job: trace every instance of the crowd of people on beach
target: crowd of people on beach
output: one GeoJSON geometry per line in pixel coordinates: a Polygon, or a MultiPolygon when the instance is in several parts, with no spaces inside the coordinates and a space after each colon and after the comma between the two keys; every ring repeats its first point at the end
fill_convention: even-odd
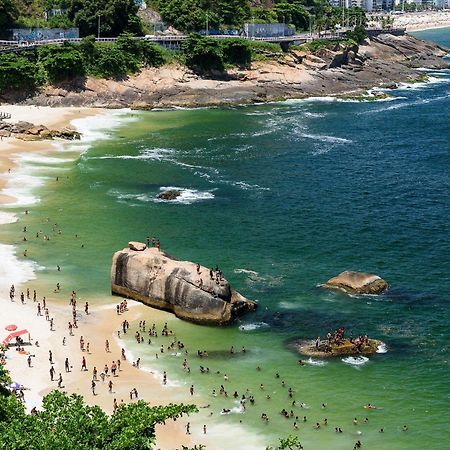
{"type": "MultiPolygon", "coordinates": [[[[318,421],[310,418],[310,406],[297,399],[299,393],[296,386],[288,386],[279,372],[273,374],[280,391],[267,390],[263,382],[258,381],[258,374],[264,370],[260,365],[256,366],[256,373],[253,380],[254,386],[246,388],[242,391],[232,387],[234,378],[232,374],[213,369],[214,361],[209,350],[203,348],[191,353],[166,322],[158,329],[158,323],[147,324],[145,320],[140,320],[134,333],[135,343],[156,346],[155,359],[163,358],[177,352],[182,356],[181,368],[185,374],[187,387],[186,398],[198,400],[196,384],[188,381],[192,366],[197,366],[201,374],[220,378],[210,395],[215,399],[214,405],[208,404],[203,407],[210,413],[208,417],[228,415],[234,413],[244,414],[250,409],[255,410],[263,423],[270,427],[274,413],[271,400],[274,395],[283,396],[285,405],[277,414],[290,422],[290,429],[296,432],[308,426],[316,430],[331,428],[338,434],[350,433],[355,436],[354,427],[370,423],[367,416],[361,422],[355,417],[352,422],[354,431],[350,431],[341,423],[332,425],[326,417],[318,421]],[[220,400],[221,406],[214,411],[215,405],[220,400]],[[211,358],[211,364],[204,363],[211,358]]],[[[141,356],[129,361],[125,345],[119,346],[119,350],[112,349],[110,340],[113,336],[105,336],[104,343],[105,363],[99,366],[91,364],[92,344],[83,332],[83,323],[93,312],[88,301],[81,300],[73,289],[69,296],[67,313],[71,319],[67,322],[67,334],[62,339],[61,348],[48,350],[49,374],[51,382],[55,382],[58,389],[67,389],[62,375],[64,372],[67,384],[74,382],[71,375],[74,370],[73,358],[79,359],[80,373],[86,373],[87,382],[93,398],[99,395],[110,395],[112,399],[112,411],[114,412],[125,403],[125,398],[118,400],[115,390],[125,363],[138,371],[141,367],[141,356]],[[79,347],[79,356],[72,352],[64,354],[69,341],[78,335],[79,347]],[[114,351],[118,352],[115,357],[110,354],[114,351]]],[[[9,292],[10,300],[14,302],[18,296],[21,304],[32,303],[36,305],[37,318],[44,317],[49,324],[49,330],[54,332],[57,318],[59,327],[61,317],[53,317],[50,306],[45,296],[39,298],[35,289],[26,288],[18,294],[15,286],[11,285],[9,292]]],[[[125,299],[113,307],[120,321],[115,333],[118,340],[123,339],[132,326],[124,315],[128,313],[128,303],[125,299]]],[[[326,343],[330,345],[345,342],[345,328],[341,327],[332,333],[328,333],[326,343]]],[[[220,284],[225,280],[222,271],[217,267],[209,269],[209,282],[220,284]]],[[[232,345],[229,349],[229,358],[249,353],[244,345],[239,351],[232,345]]],[[[136,386],[128,386],[129,401],[137,401],[140,397],[136,386]]],[[[161,374],[161,385],[168,386],[169,376],[167,368],[161,374]]],[[[350,336],[349,341],[355,344],[367,342],[368,336],[360,336],[354,339],[350,336]]],[[[59,295],[65,292],[59,281],[55,286],[53,293],[59,295]]],[[[30,350],[27,355],[28,368],[33,369],[32,357],[34,356],[30,350]]],[[[380,409],[371,403],[362,406],[367,410],[380,409]]],[[[186,425],[186,434],[191,434],[193,425],[189,421],[186,425]]],[[[160,250],[160,242],[153,237],[151,244],[160,250]]],[[[196,271],[201,281],[202,267],[197,263],[196,271]]],[[[15,347],[23,350],[23,343],[19,337],[15,347]]],[[[16,392],[18,397],[25,401],[22,388],[16,392]]],[[[353,449],[359,449],[362,444],[359,438],[353,449]]],[[[98,352],[98,337],[94,342],[95,352],[98,352]]],[[[327,403],[321,403],[320,407],[323,411],[328,407],[327,403]]],[[[207,434],[207,428],[205,423],[201,429],[203,434],[207,434]]],[[[322,343],[319,336],[316,341],[317,349],[322,343]]],[[[408,427],[404,424],[402,431],[408,431],[408,427]]],[[[34,345],[39,348],[39,341],[35,340],[34,345]]],[[[238,421],[243,424],[245,415],[238,421]]],[[[384,428],[380,428],[380,433],[384,433],[384,428]]],[[[150,237],[146,243],[150,245],[150,237]]]]}

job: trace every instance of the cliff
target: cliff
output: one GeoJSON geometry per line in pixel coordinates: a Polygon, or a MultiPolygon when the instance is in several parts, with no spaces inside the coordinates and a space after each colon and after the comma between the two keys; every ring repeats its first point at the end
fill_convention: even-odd
{"type": "Polygon", "coordinates": [[[449,51],[435,44],[419,40],[411,36],[395,36],[388,34],[382,34],[364,42],[358,47],[347,47],[337,44],[333,47],[312,51],[296,49],[284,54],[268,55],[267,60],[254,62],[249,70],[234,69],[213,78],[195,74],[184,66],[174,65],[143,70],[138,74],[122,80],[83,78],[56,86],[48,86],[31,98],[21,99],[19,93],[2,97],[5,102],[52,106],[83,106],[116,108],[129,107],[139,109],[164,108],[179,106],[190,107],[247,103],[313,96],[359,94],[375,86],[393,86],[399,82],[421,80],[424,72],[416,71],[417,67],[438,68],[450,67],[449,62],[442,59],[449,51]]]}
{"type": "Polygon", "coordinates": [[[223,325],[229,323],[239,316],[256,308],[256,303],[245,298],[231,288],[229,283],[226,279],[204,267],[188,261],[178,261],[156,248],[146,248],[145,244],[130,242],[128,247],[113,254],[111,273],[112,293],[137,300],[147,305],[172,312],[179,318],[199,323],[223,325]]]}

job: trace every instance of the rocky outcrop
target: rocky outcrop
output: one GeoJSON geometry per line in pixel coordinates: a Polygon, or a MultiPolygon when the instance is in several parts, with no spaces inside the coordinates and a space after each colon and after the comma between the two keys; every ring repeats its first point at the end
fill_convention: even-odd
{"type": "Polygon", "coordinates": [[[330,279],[324,284],[321,287],[340,290],[349,294],[379,294],[386,290],[389,286],[387,282],[378,276],[377,275],[361,272],[345,271],[337,276],[330,279]]]}
{"type": "Polygon", "coordinates": [[[172,201],[170,200],[174,200],[177,198],[182,194],[181,191],[177,190],[169,190],[159,193],[157,196],[158,199],[172,201]]]}
{"type": "Polygon", "coordinates": [[[0,121],[0,135],[4,137],[9,137],[11,136],[25,141],[51,139],[58,138],[68,140],[80,139],[80,133],[70,128],[65,127],[65,128],[58,130],[51,130],[43,125],[35,125],[25,121],[21,121],[14,123],[0,121]]]}
{"type": "Polygon", "coordinates": [[[112,293],[118,295],[137,300],[147,305],[172,312],[179,318],[198,323],[224,325],[230,323],[237,317],[256,308],[256,303],[245,298],[231,288],[229,282],[223,278],[211,278],[209,269],[187,261],[178,261],[156,248],[146,248],[145,244],[130,242],[128,247],[113,254],[111,274],[112,293]]]}
{"type": "Polygon", "coordinates": [[[311,96],[354,94],[362,93],[371,88],[399,82],[420,81],[423,73],[416,70],[417,67],[438,68],[450,67],[449,62],[443,59],[447,51],[435,44],[423,41],[407,35],[397,36],[386,33],[368,39],[358,46],[349,46],[339,43],[312,52],[307,49],[296,48],[286,53],[263,54],[265,60],[252,62],[251,68],[242,69],[238,68],[231,69],[220,77],[199,76],[184,66],[174,64],[157,68],[146,68],[136,75],[120,80],[87,77],[62,83],[57,86],[47,86],[34,96],[24,100],[22,93],[6,93],[1,97],[5,102],[52,106],[65,106],[148,109],[155,108],[215,106],[279,100],[286,98],[301,98],[311,96]]]}
{"type": "Polygon", "coordinates": [[[324,357],[335,357],[358,356],[370,356],[375,354],[383,343],[381,340],[369,339],[363,343],[356,344],[347,339],[337,344],[329,345],[326,341],[322,341],[319,346],[316,346],[316,341],[302,341],[294,343],[294,348],[300,353],[307,356],[323,358],[324,357]]]}

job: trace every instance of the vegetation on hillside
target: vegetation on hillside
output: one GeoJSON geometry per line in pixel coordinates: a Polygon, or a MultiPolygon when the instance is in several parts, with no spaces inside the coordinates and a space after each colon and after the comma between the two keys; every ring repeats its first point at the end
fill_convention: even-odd
{"type": "Polygon", "coordinates": [[[84,38],[80,44],[72,44],[67,42],[60,46],[46,45],[39,47],[37,51],[31,50],[18,53],[6,53],[0,54],[0,92],[12,90],[19,90],[30,93],[46,83],[56,83],[64,81],[69,81],[77,77],[88,75],[105,78],[122,77],[136,73],[142,68],[162,66],[169,58],[168,52],[161,47],[143,40],[134,40],[130,34],[122,34],[115,43],[97,43],[93,36],[84,38]]]}
{"type": "MultiPolygon", "coordinates": [[[[311,28],[318,31],[335,27],[343,22],[342,8],[333,8],[327,0],[276,0],[256,3],[249,0],[148,0],[147,4],[158,11],[166,23],[183,32],[197,32],[203,30],[242,30],[244,22],[263,23],[285,23],[299,30],[307,30],[311,28]]],[[[97,35],[99,24],[101,37],[114,37],[124,32],[129,32],[136,35],[142,35],[145,28],[152,28],[142,23],[134,0],[0,0],[0,24],[3,31],[13,26],[32,27],[64,27],[79,26],[81,36],[97,35]],[[45,19],[45,12],[51,9],[62,9],[65,13],[45,19]]],[[[347,8],[345,12],[345,22],[351,25],[364,24],[365,18],[363,10],[359,8],[347,8]]]]}

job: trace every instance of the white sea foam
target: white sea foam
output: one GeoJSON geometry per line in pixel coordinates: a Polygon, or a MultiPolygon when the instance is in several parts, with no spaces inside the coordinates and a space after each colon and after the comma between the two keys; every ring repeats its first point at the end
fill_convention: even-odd
{"type": "Polygon", "coordinates": [[[139,119],[137,116],[130,116],[131,110],[129,109],[125,109],[118,111],[107,111],[106,113],[84,118],[75,119],[70,122],[82,135],[81,142],[92,142],[109,137],[111,133],[111,131],[128,122],[133,122],[139,119]]]}
{"type": "Polygon", "coordinates": [[[172,200],[166,200],[158,198],[152,199],[156,202],[186,204],[191,204],[195,202],[213,199],[215,197],[213,193],[208,191],[200,191],[193,189],[184,188],[176,187],[168,186],[170,187],[161,187],[160,190],[161,192],[165,191],[174,190],[182,193],[176,198],[172,200]]]}
{"type": "Polygon", "coordinates": [[[0,279],[7,283],[9,287],[10,284],[18,285],[36,278],[35,271],[44,269],[32,260],[19,260],[16,254],[16,250],[14,246],[5,244],[0,244],[0,259],[2,263],[0,266],[0,279]]]}
{"type": "Polygon", "coordinates": [[[315,366],[324,366],[328,363],[322,360],[317,360],[311,358],[311,357],[308,359],[303,361],[306,363],[315,366]]]}
{"type": "Polygon", "coordinates": [[[352,143],[353,141],[349,139],[326,135],[313,134],[305,133],[301,133],[300,136],[304,138],[321,141],[321,142],[334,143],[341,144],[352,143]]]}
{"type": "Polygon", "coordinates": [[[239,328],[242,331],[253,331],[258,329],[270,327],[268,326],[270,325],[264,322],[259,322],[255,323],[246,324],[239,326],[239,328]]]}
{"type": "Polygon", "coordinates": [[[381,343],[377,348],[376,354],[377,353],[378,353],[382,354],[387,353],[388,350],[386,345],[385,343],[381,343]]]}
{"type": "Polygon", "coordinates": [[[7,224],[14,223],[18,220],[17,216],[13,213],[2,211],[0,211],[0,225],[3,224],[7,224]]]}
{"type": "Polygon", "coordinates": [[[160,161],[163,160],[168,159],[168,156],[174,153],[174,149],[160,148],[153,148],[149,149],[146,149],[141,153],[137,155],[112,155],[110,154],[101,156],[93,157],[89,157],[86,159],[95,160],[149,160],[156,160],[160,161]]]}
{"type": "Polygon", "coordinates": [[[350,357],[343,358],[341,359],[344,363],[357,367],[361,366],[365,364],[369,361],[369,358],[363,356],[359,356],[355,357],[350,356],[350,357]]]}
{"type": "Polygon", "coordinates": [[[234,269],[234,273],[240,274],[240,273],[256,276],[260,275],[258,273],[258,272],[248,269],[240,268],[236,268],[238,269],[234,269]]]}
{"type": "Polygon", "coordinates": [[[37,153],[22,153],[18,154],[21,162],[26,163],[33,164],[50,165],[52,166],[65,163],[71,162],[74,160],[71,158],[65,158],[53,157],[44,155],[37,153]]]}
{"type": "Polygon", "coordinates": [[[19,168],[15,170],[13,176],[8,179],[7,186],[3,189],[2,193],[15,199],[14,203],[5,205],[5,207],[16,206],[29,206],[38,203],[40,199],[36,195],[32,193],[32,190],[43,185],[45,178],[41,178],[27,174],[29,171],[25,166],[19,166],[19,168]]]}
{"type": "Polygon", "coordinates": [[[300,307],[300,305],[296,303],[292,302],[282,301],[280,302],[279,302],[278,306],[283,309],[299,309],[300,307]]]}

